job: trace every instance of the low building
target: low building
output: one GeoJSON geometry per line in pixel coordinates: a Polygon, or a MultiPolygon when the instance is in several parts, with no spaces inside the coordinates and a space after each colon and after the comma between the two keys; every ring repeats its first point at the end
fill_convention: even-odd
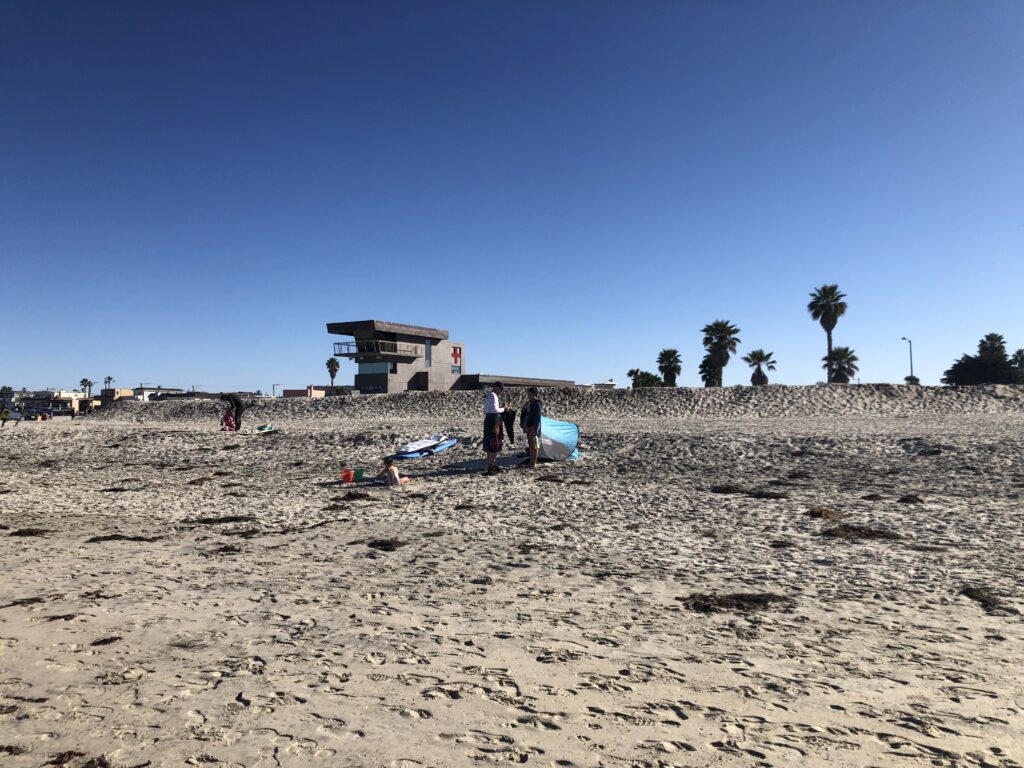
{"type": "Polygon", "coordinates": [[[18,403],[23,399],[31,396],[31,394],[25,390],[13,391],[0,393],[0,408],[13,409],[17,409],[18,403]]]}
{"type": "Polygon", "coordinates": [[[22,413],[43,412],[56,416],[77,414],[83,409],[82,404],[86,403],[85,410],[92,399],[84,392],[72,390],[44,390],[33,392],[27,396],[21,397],[18,402],[18,408],[22,413]]]}
{"type": "MultiPolygon", "coordinates": [[[[281,396],[287,398],[305,397],[318,398],[322,398],[327,396],[330,390],[329,386],[308,385],[305,389],[283,389],[281,396]]],[[[334,390],[341,391],[343,388],[337,385],[334,390]]]]}
{"type": "Polygon", "coordinates": [[[479,389],[499,380],[510,386],[568,387],[575,386],[573,381],[479,374],[466,374],[466,353],[464,344],[450,340],[447,330],[373,320],[327,323],[327,333],[354,337],[354,341],[334,342],[334,355],[351,359],[357,366],[353,388],[361,393],[384,393],[410,390],[425,391],[464,389],[479,389]]]}
{"type": "Polygon", "coordinates": [[[134,399],[134,393],[132,389],[116,388],[105,388],[100,391],[99,399],[101,408],[119,399],[134,399]]]}
{"type": "Polygon", "coordinates": [[[141,386],[132,389],[133,396],[140,401],[147,402],[154,398],[161,399],[165,395],[181,395],[185,394],[185,390],[180,388],[169,388],[158,386],[141,386]]]}

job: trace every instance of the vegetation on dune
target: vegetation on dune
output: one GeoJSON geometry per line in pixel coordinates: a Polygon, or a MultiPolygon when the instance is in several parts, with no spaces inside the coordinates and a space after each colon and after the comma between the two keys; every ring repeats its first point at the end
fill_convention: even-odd
{"type": "Polygon", "coordinates": [[[334,382],[337,374],[340,368],[340,362],[337,358],[332,356],[326,362],[326,367],[329,374],[330,380],[331,395],[334,395],[334,382]]]}
{"type": "Polygon", "coordinates": [[[773,353],[760,349],[753,350],[742,358],[743,362],[754,369],[751,378],[751,384],[754,386],[766,386],[769,382],[768,377],[765,371],[774,371],[776,368],[776,362],[773,357],[773,353]]]}
{"type": "Polygon", "coordinates": [[[1004,336],[994,333],[989,333],[979,341],[977,355],[964,354],[945,372],[941,380],[943,384],[956,386],[986,384],[1024,384],[1024,349],[1018,349],[1012,356],[1008,355],[1004,336]]]}
{"type": "Polygon", "coordinates": [[[858,358],[851,348],[842,346],[833,348],[830,354],[821,359],[824,363],[823,368],[831,372],[831,383],[837,383],[848,384],[858,371],[858,358]]]}
{"type": "Polygon", "coordinates": [[[835,328],[839,318],[844,315],[847,309],[846,296],[839,289],[838,284],[826,284],[816,288],[810,295],[812,300],[808,303],[807,308],[813,319],[819,322],[826,333],[827,341],[827,353],[825,359],[828,384],[835,382],[835,371],[829,361],[833,360],[833,342],[832,333],[835,328]]]}
{"type": "Polygon", "coordinates": [[[678,350],[671,348],[667,348],[662,350],[659,354],[657,360],[658,369],[661,375],[664,386],[675,387],[677,378],[681,371],[682,361],[678,350]]]}
{"type": "Polygon", "coordinates": [[[706,355],[701,364],[701,376],[706,387],[721,387],[723,369],[728,364],[731,354],[735,354],[737,346],[741,341],[738,336],[740,329],[729,322],[724,320],[717,320],[701,328],[706,355]]]}
{"type": "Polygon", "coordinates": [[[627,376],[631,377],[633,389],[659,387],[663,386],[662,378],[650,372],[637,369],[632,369],[627,372],[627,376]]]}

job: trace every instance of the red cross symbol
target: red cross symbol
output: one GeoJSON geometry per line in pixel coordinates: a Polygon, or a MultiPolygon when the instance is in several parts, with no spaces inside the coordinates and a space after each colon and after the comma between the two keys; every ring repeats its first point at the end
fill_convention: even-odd
{"type": "Polygon", "coordinates": [[[452,358],[453,364],[457,365],[460,364],[461,358],[461,348],[457,347],[452,347],[452,358]]]}

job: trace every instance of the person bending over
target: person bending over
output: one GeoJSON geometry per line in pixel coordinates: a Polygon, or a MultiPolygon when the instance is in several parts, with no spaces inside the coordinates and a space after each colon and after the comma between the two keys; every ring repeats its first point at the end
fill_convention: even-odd
{"type": "Polygon", "coordinates": [[[244,411],[244,406],[240,397],[235,393],[221,395],[220,399],[229,403],[229,410],[232,414],[234,422],[234,431],[239,431],[241,428],[241,418],[244,411]]]}

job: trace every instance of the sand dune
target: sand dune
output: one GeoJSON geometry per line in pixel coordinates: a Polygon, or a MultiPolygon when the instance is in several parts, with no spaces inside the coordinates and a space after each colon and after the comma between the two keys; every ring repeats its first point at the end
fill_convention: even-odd
{"type": "Polygon", "coordinates": [[[216,432],[220,403],[124,404],[74,423],[27,423],[0,431],[0,554],[0,764],[7,766],[453,766],[507,763],[552,766],[861,765],[1020,766],[1024,761],[1024,602],[1021,597],[1024,472],[1024,390],[1018,387],[936,388],[868,386],[619,392],[552,391],[545,397],[548,414],[580,421],[586,457],[578,463],[480,476],[479,393],[417,393],[326,401],[259,401],[245,424],[274,423],[272,435],[216,432]],[[336,484],[343,463],[373,466],[402,441],[439,430],[466,438],[448,453],[403,467],[416,481],[403,492],[336,484]]]}

